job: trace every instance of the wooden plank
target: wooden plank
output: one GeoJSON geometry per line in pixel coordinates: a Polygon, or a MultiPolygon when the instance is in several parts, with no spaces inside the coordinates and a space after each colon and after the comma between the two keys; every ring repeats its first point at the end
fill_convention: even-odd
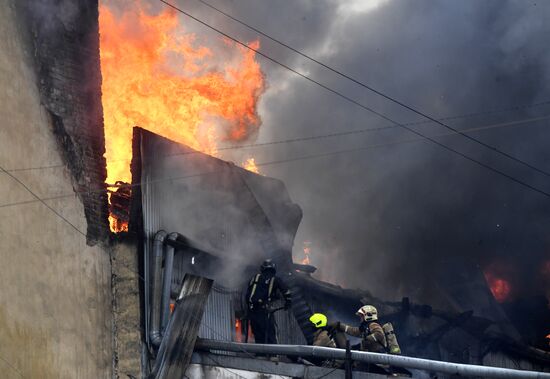
{"type": "Polygon", "coordinates": [[[182,288],[159,349],[153,372],[149,375],[149,379],[178,379],[183,378],[191,359],[191,358],[207,300],[213,283],[212,280],[192,275],[187,274],[183,280],[182,288]]]}

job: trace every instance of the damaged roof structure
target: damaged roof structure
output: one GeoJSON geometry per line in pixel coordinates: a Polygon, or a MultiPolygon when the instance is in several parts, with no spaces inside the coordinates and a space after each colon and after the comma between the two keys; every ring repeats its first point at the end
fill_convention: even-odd
{"type": "MultiPolygon", "coordinates": [[[[292,310],[276,312],[279,344],[304,345],[312,342],[313,329],[307,318],[314,312],[325,312],[331,319],[354,323],[354,312],[363,304],[370,303],[378,306],[383,319],[393,323],[405,355],[460,363],[504,367],[536,371],[550,371],[550,353],[526,345],[481,281],[458,282],[445,295],[456,300],[454,310],[436,310],[429,305],[415,304],[406,298],[399,302],[382,301],[363,290],[351,290],[315,279],[312,275],[315,267],[292,263],[292,246],[302,215],[299,206],[293,203],[282,181],[252,173],[233,164],[204,154],[140,128],[134,128],[132,172],[132,204],[130,214],[130,234],[140,235],[143,285],[141,291],[143,340],[147,352],[142,363],[154,377],[170,377],[176,373],[198,378],[210,369],[227,367],[245,373],[294,377],[298,371],[306,377],[341,377],[341,369],[331,373],[320,367],[307,367],[291,362],[279,365],[253,357],[247,352],[225,353],[196,345],[197,339],[240,342],[245,340],[242,321],[246,309],[242,294],[243,288],[265,258],[276,260],[280,273],[293,292],[292,310]],[[195,299],[186,303],[185,298],[195,299]]],[[[376,377],[390,374],[379,368],[369,373],[358,373],[359,377],[376,377]]],[[[413,377],[431,377],[429,371],[412,371],[413,377]]]]}

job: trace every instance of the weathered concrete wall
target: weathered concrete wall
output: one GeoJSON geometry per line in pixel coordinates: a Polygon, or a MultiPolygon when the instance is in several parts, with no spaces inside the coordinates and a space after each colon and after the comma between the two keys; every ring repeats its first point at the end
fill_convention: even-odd
{"type": "MultiPolygon", "coordinates": [[[[0,359],[1,378],[110,378],[112,374],[112,349],[111,274],[109,254],[98,244],[92,247],[86,244],[86,237],[33,197],[23,186],[4,172],[0,172],[0,359]],[[29,202],[17,205],[4,206],[13,202],[29,202]]],[[[42,107],[32,58],[33,48],[25,42],[18,25],[13,0],[5,0],[0,8],[0,168],[8,170],[33,167],[56,166],[51,168],[9,172],[41,198],[74,193],[74,181],[64,161],[54,134],[51,115],[42,107]]],[[[82,232],[86,233],[88,226],[82,201],[75,195],[45,201],[82,232]]]]}
{"type": "Polygon", "coordinates": [[[134,377],[141,378],[141,335],[140,314],[138,262],[137,250],[138,252],[137,242],[128,239],[124,241],[120,241],[113,246],[112,253],[113,291],[114,299],[113,303],[114,313],[114,333],[116,353],[116,374],[121,378],[134,377]]]}

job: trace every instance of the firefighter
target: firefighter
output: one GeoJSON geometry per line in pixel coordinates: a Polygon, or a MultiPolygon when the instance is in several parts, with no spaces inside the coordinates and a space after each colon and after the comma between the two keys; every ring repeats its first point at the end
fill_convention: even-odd
{"type": "MultiPolygon", "coordinates": [[[[314,313],[309,319],[316,329],[314,335],[313,346],[317,346],[335,348],[345,348],[347,339],[343,333],[338,330],[339,322],[329,324],[326,315],[319,313],[314,313]]],[[[342,360],[326,359],[318,359],[312,358],[311,362],[323,367],[341,367],[345,361],[342,360]]]]}
{"type": "Polygon", "coordinates": [[[338,348],[345,348],[346,344],[346,338],[341,331],[338,330],[339,323],[333,323],[329,324],[327,318],[324,314],[318,313],[314,313],[309,319],[316,329],[314,336],[313,345],[318,346],[338,348]]]}
{"type": "Polygon", "coordinates": [[[341,323],[338,324],[338,329],[347,334],[355,337],[359,337],[362,339],[361,344],[361,350],[365,351],[381,353],[387,353],[387,344],[385,332],[382,327],[378,322],[378,313],[376,308],[371,305],[364,305],[357,311],[356,315],[360,318],[361,322],[358,327],[354,327],[341,323]]]}
{"type": "Polygon", "coordinates": [[[336,344],[334,340],[331,335],[332,330],[328,328],[328,322],[327,318],[324,314],[318,313],[314,313],[309,319],[311,323],[315,326],[316,330],[314,336],[313,345],[316,346],[330,347],[335,348],[336,344]]]}
{"type": "Polygon", "coordinates": [[[255,339],[256,343],[277,344],[275,324],[273,314],[275,310],[273,307],[273,301],[282,298],[285,300],[284,309],[288,309],[291,304],[291,294],[289,290],[279,277],[276,276],[276,267],[274,263],[270,258],[261,263],[260,272],[252,277],[249,283],[246,293],[246,298],[248,309],[248,316],[255,339]]]}

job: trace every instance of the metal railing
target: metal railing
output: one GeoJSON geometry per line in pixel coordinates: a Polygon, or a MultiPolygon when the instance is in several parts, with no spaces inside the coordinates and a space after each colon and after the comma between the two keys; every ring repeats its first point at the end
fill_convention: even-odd
{"type": "MultiPolygon", "coordinates": [[[[499,378],[516,379],[550,379],[550,373],[537,372],[503,368],[446,362],[396,355],[357,351],[351,351],[351,360],[373,364],[380,364],[411,369],[415,369],[467,377],[499,378]]],[[[312,346],[292,345],[249,344],[206,339],[198,339],[194,348],[201,350],[216,350],[274,355],[300,356],[304,358],[313,357],[328,359],[346,359],[346,350],[334,348],[312,346]]]]}

